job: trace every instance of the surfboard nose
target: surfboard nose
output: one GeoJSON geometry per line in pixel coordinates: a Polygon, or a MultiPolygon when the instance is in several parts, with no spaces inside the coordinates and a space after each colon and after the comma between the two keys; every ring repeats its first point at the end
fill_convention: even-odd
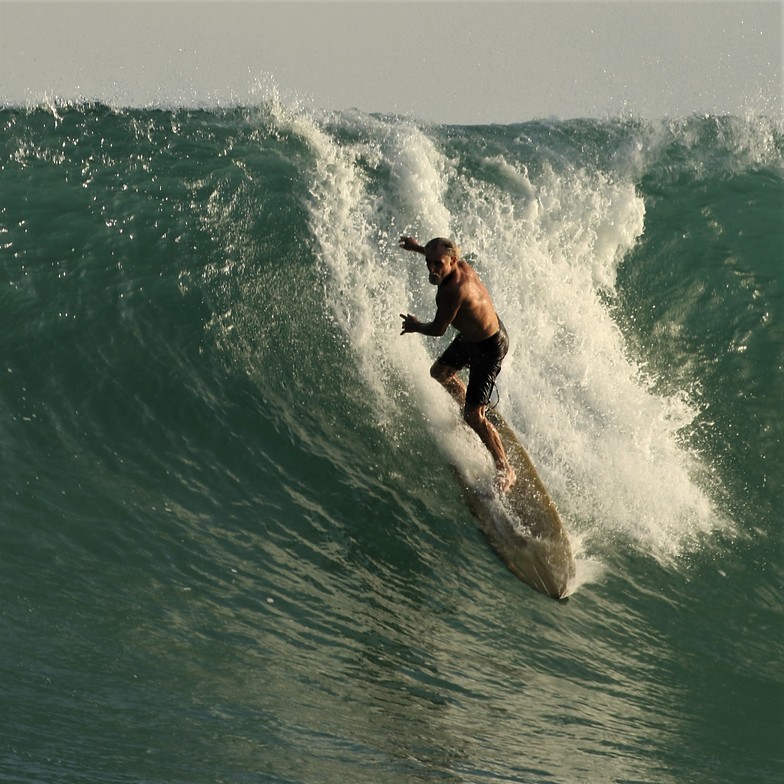
{"type": "Polygon", "coordinates": [[[493,495],[483,495],[464,481],[461,482],[464,498],[469,508],[479,522],[480,528],[494,551],[513,574],[526,585],[555,599],[562,599],[569,595],[571,585],[575,576],[575,566],[568,538],[560,524],[543,527],[540,520],[532,519],[529,525],[510,511],[506,502],[493,495]]]}
{"type": "Polygon", "coordinates": [[[568,596],[570,586],[575,576],[574,564],[568,542],[555,542],[551,540],[532,537],[518,542],[506,551],[506,560],[508,568],[521,580],[535,589],[556,599],[562,599],[568,596]]]}

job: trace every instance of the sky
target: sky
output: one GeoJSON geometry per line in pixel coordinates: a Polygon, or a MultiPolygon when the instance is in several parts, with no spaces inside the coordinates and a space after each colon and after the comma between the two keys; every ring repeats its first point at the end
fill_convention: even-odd
{"type": "Polygon", "coordinates": [[[677,117],[697,113],[782,115],[783,3],[747,0],[665,1],[474,0],[470,2],[367,0],[349,2],[289,0],[129,2],[83,2],[27,0],[0,0],[0,103],[26,105],[47,100],[99,100],[114,106],[255,104],[275,90],[283,100],[317,108],[404,115],[436,123],[511,123],[544,118],[600,117],[631,114],[646,117],[677,117]]]}

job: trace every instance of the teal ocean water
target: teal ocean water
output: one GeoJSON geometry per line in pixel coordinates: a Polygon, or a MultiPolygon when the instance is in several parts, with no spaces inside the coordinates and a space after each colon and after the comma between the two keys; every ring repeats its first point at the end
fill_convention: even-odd
{"type": "Polygon", "coordinates": [[[784,456],[784,136],[780,120],[711,116],[659,121],[628,119],[534,122],[510,126],[429,126],[394,117],[308,111],[272,100],[254,107],[205,110],[115,109],[93,104],[0,109],[0,437],[2,484],[0,499],[0,782],[274,784],[574,783],[729,784],[784,782],[782,544],[784,456]],[[499,381],[499,407],[528,449],[559,508],[577,557],[578,576],[567,601],[556,602],[519,583],[489,548],[462,499],[449,462],[489,475],[489,461],[427,369],[446,341],[399,335],[400,311],[430,316],[434,300],[421,259],[396,248],[403,233],[453,236],[484,278],[511,336],[511,349],[499,381]]]}

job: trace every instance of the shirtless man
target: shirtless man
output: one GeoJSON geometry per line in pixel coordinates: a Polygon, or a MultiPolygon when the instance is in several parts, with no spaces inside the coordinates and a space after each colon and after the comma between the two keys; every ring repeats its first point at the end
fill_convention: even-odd
{"type": "Polygon", "coordinates": [[[462,408],[465,422],[476,432],[491,454],[498,472],[498,486],[501,491],[509,490],[516,478],[497,431],[484,415],[495,381],[508,348],[508,335],[494,308],[489,293],[471,266],[458,256],[458,249],[452,241],[444,238],[434,238],[423,247],[413,237],[403,236],[399,242],[401,248],[424,254],[429,274],[429,282],[438,287],[436,298],[436,314],[431,322],[424,323],[411,314],[399,314],[403,320],[401,334],[418,332],[430,336],[443,336],[450,325],[460,333],[430,369],[431,376],[442,384],[462,408]],[[468,387],[457,377],[456,373],[467,366],[470,370],[468,387]]]}

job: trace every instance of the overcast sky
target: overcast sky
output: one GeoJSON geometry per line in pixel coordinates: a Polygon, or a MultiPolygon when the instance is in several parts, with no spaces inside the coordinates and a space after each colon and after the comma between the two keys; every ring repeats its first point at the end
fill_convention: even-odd
{"type": "Polygon", "coordinates": [[[644,116],[683,116],[694,112],[782,114],[782,2],[677,2],[537,2],[524,0],[455,2],[330,1],[166,2],[0,2],[0,102],[17,104],[41,101],[43,94],[64,99],[87,98],[122,105],[220,105],[258,101],[273,84],[286,101],[296,99],[314,107],[412,115],[426,121],[452,123],[515,122],[544,117],[572,118],[632,112],[644,116]]]}

